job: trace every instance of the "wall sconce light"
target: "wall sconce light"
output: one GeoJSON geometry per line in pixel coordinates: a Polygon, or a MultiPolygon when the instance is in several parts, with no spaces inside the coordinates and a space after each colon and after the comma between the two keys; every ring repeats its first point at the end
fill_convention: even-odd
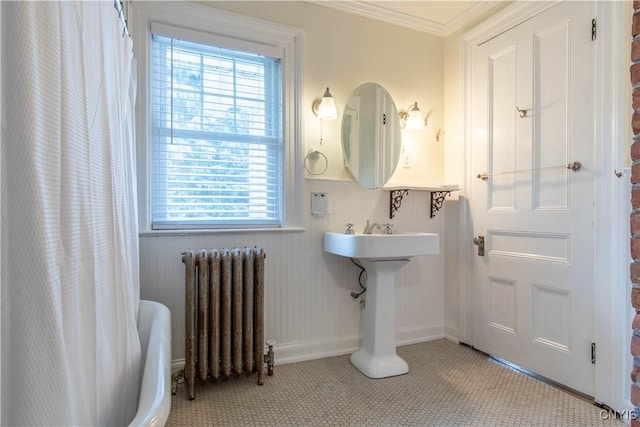
{"type": "Polygon", "coordinates": [[[401,127],[412,130],[420,130],[424,129],[425,125],[425,119],[422,114],[422,113],[417,104],[417,102],[408,107],[406,112],[400,112],[399,114],[401,122],[401,127]]]}
{"type": "MultiPolygon", "coordinates": [[[[327,87],[322,97],[314,100],[312,104],[312,110],[315,116],[320,119],[320,139],[319,143],[321,147],[323,143],[323,134],[322,121],[337,119],[337,111],[335,102],[329,90],[329,87],[327,87]]],[[[316,148],[311,148],[307,153],[304,159],[304,167],[308,174],[313,175],[322,175],[328,168],[328,160],[325,154],[316,148]],[[322,160],[324,164],[323,166],[318,166],[318,161],[322,160]]]]}
{"type": "Polygon", "coordinates": [[[312,107],[313,113],[321,120],[331,120],[337,118],[337,111],[335,103],[333,98],[329,90],[329,87],[327,87],[322,97],[322,98],[314,100],[312,107]]]}

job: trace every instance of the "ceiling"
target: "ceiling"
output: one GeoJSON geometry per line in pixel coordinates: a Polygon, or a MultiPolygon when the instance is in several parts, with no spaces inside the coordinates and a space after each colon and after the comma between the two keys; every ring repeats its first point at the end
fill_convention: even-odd
{"type": "Polygon", "coordinates": [[[314,4],[332,8],[386,22],[407,27],[416,30],[443,37],[447,36],[462,28],[468,23],[504,0],[486,0],[464,1],[455,0],[391,1],[368,1],[350,0],[348,1],[314,1],[314,4]]]}

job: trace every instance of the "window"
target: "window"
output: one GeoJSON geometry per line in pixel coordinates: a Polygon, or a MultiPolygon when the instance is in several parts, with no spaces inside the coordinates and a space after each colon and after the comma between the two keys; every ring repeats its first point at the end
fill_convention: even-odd
{"type": "Polygon", "coordinates": [[[148,26],[141,34],[147,41],[138,45],[149,62],[140,74],[143,83],[138,105],[138,116],[142,129],[137,138],[145,142],[142,151],[147,159],[142,168],[148,176],[141,176],[141,229],[156,230],[263,228],[282,228],[296,225],[300,188],[300,169],[295,159],[299,157],[299,128],[298,107],[301,83],[299,57],[299,30],[240,16],[198,5],[155,4],[153,8],[141,1],[137,14],[148,26]]]}
{"type": "Polygon", "coordinates": [[[179,225],[204,226],[280,225],[282,206],[282,78],[280,59],[152,34],[151,100],[152,124],[152,179],[151,183],[153,228],[161,228],[179,225]]]}

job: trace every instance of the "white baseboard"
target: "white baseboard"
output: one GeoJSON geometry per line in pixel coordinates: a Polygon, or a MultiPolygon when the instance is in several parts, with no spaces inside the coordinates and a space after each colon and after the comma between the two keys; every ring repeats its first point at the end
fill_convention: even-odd
{"type": "Polygon", "coordinates": [[[185,368],[185,358],[179,358],[181,359],[176,359],[172,360],[171,365],[171,372],[174,373],[185,368]]]}
{"type": "MultiPolygon", "coordinates": [[[[280,365],[348,354],[355,352],[360,347],[360,336],[348,336],[323,339],[310,340],[290,343],[278,344],[274,345],[275,365],[280,365]]],[[[396,341],[398,346],[402,346],[435,340],[445,338],[450,339],[445,333],[445,327],[442,325],[422,325],[422,326],[398,329],[396,341]]],[[[185,358],[172,360],[172,372],[183,369],[185,364],[185,358]]]]}
{"type": "Polygon", "coordinates": [[[416,327],[397,329],[396,340],[397,346],[401,346],[413,344],[440,339],[445,337],[443,325],[422,325],[416,327]]]}
{"type": "Polygon", "coordinates": [[[348,336],[346,337],[341,337],[303,341],[292,343],[288,343],[281,345],[276,345],[274,349],[275,357],[275,364],[277,365],[317,359],[347,354],[354,352],[359,348],[360,336],[348,336]]]}
{"type": "Polygon", "coordinates": [[[444,327],[444,335],[446,339],[455,343],[459,344],[459,331],[457,327],[445,324],[444,327]]]}

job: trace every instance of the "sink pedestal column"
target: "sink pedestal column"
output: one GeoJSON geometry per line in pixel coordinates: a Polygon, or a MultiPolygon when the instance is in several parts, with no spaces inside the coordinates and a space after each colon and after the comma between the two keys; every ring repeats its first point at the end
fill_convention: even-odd
{"type": "Polygon", "coordinates": [[[367,271],[367,287],[363,321],[363,335],[361,348],[351,356],[351,363],[369,378],[381,378],[404,374],[409,370],[406,362],[396,354],[395,273],[403,266],[408,263],[410,259],[382,260],[370,260],[360,259],[362,265],[367,271]]]}

